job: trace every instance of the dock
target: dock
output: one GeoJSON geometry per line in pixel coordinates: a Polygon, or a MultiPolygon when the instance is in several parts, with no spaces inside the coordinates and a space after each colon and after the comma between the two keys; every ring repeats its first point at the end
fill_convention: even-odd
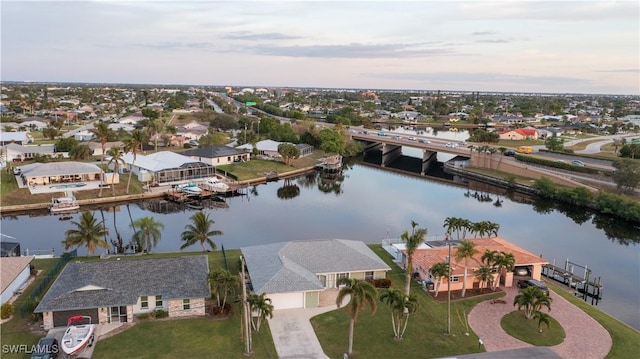
{"type": "Polygon", "coordinates": [[[603,286],[601,277],[596,277],[592,274],[592,270],[585,265],[574,263],[567,259],[564,264],[564,267],[557,266],[555,260],[550,264],[542,266],[542,275],[561,283],[571,288],[575,288],[576,292],[573,294],[586,300],[591,297],[591,305],[597,305],[598,301],[602,299],[603,286]]]}

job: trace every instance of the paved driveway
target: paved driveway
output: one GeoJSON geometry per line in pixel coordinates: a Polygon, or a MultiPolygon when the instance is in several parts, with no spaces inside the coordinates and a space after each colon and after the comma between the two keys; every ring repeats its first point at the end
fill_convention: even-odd
{"type": "Polygon", "coordinates": [[[305,309],[283,309],[274,311],[272,318],[268,320],[277,353],[280,359],[328,359],[328,356],[324,353],[310,322],[311,317],[336,309],[335,305],[325,307],[305,309]]]}

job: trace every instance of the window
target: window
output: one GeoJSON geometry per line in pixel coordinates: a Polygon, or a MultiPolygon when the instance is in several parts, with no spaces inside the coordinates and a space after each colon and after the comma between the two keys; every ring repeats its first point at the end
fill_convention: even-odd
{"type": "Polygon", "coordinates": [[[148,297],[149,296],[142,296],[141,299],[141,307],[142,309],[146,309],[149,308],[148,297]]]}
{"type": "Polygon", "coordinates": [[[158,307],[163,307],[163,302],[161,294],[160,296],[156,296],[156,301],[155,305],[158,309],[158,307]]]}
{"type": "Polygon", "coordinates": [[[457,276],[452,276],[451,278],[450,276],[450,281],[453,282],[459,282],[459,277],[457,276]]]}
{"type": "Polygon", "coordinates": [[[349,277],[349,273],[337,273],[336,276],[336,286],[338,286],[340,285],[339,282],[341,279],[348,279],[349,277]]]}
{"type": "Polygon", "coordinates": [[[319,280],[322,285],[322,286],[326,288],[326,279],[327,279],[326,275],[317,275],[318,280],[319,280]]]}
{"type": "Polygon", "coordinates": [[[374,278],[374,272],[372,271],[368,271],[366,272],[365,273],[365,280],[373,280],[374,278]]]}
{"type": "Polygon", "coordinates": [[[183,299],[183,310],[189,310],[190,308],[190,299],[183,299]]]}

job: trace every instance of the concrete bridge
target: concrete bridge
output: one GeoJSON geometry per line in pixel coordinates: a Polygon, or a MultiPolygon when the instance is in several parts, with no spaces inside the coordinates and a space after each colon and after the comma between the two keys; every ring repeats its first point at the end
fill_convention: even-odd
{"type": "Polygon", "coordinates": [[[398,134],[382,131],[363,130],[351,134],[352,139],[360,141],[365,143],[365,153],[373,151],[381,151],[382,154],[380,166],[384,167],[402,155],[402,146],[423,150],[422,161],[421,174],[426,173],[433,163],[437,162],[437,153],[440,152],[471,158],[471,150],[463,142],[425,136],[398,134]]]}

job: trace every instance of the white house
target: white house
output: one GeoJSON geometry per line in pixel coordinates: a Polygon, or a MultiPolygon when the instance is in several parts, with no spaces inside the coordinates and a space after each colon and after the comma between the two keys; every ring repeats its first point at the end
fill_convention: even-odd
{"type": "MultiPolygon", "coordinates": [[[[259,155],[273,157],[280,157],[278,150],[278,146],[283,143],[281,142],[270,140],[264,140],[256,143],[255,146],[257,149],[259,155]]],[[[250,143],[249,143],[235,147],[249,152],[253,151],[254,145],[250,143]]]]}
{"type": "Polygon", "coordinates": [[[33,142],[33,137],[30,133],[25,131],[15,132],[6,132],[2,131],[0,134],[0,145],[5,145],[11,143],[19,144],[21,145],[25,145],[33,142]]]}
{"type": "Polygon", "coordinates": [[[82,130],[84,131],[80,131],[75,134],[74,135],[74,139],[81,142],[88,141],[89,141],[95,137],[95,134],[87,130],[82,130]]]}
{"type": "Polygon", "coordinates": [[[120,167],[120,171],[129,171],[136,175],[141,182],[150,182],[162,184],[177,183],[201,179],[213,176],[215,173],[215,167],[207,163],[195,160],[193,158],[169,151],[163,151],[147,155],[137,154],[135,161],[132,153],[128,153],[123,156],[125,162],[125,166],[120,167]]]}
{"type": "Polygon", "coordinates": [[[264,293],[270,298],[275,309],[320,307],[334,304],[339,290],[338,281],[343,278],[352,278],[364,280],[383,279],[391,268],[364,243],[360,241],[337,239],[322,239],[320,240],[306,240],[275,243],[241,248],[255,293],[264,293]]]}
{"type": "Polygon", "coordinates": [[[0,271],[1,269],[0,278],[1,284],[0,305],[6,303],[15,293],[20,291],[29,278],[31,273],[30,264],[34,257],[32,256],[26,256],[24,257],[0,257],[0,271]]]}
{"type": "Polygon", "coordinates": [[[250,154],[244,151],[228,146],[206,146],[208,147],[196,148],[182,152],[182,155],[187,156],[194,160],[206,163],[215,166],[230,164],[239,161],[248,161],[250,158],[250,154]]]}

